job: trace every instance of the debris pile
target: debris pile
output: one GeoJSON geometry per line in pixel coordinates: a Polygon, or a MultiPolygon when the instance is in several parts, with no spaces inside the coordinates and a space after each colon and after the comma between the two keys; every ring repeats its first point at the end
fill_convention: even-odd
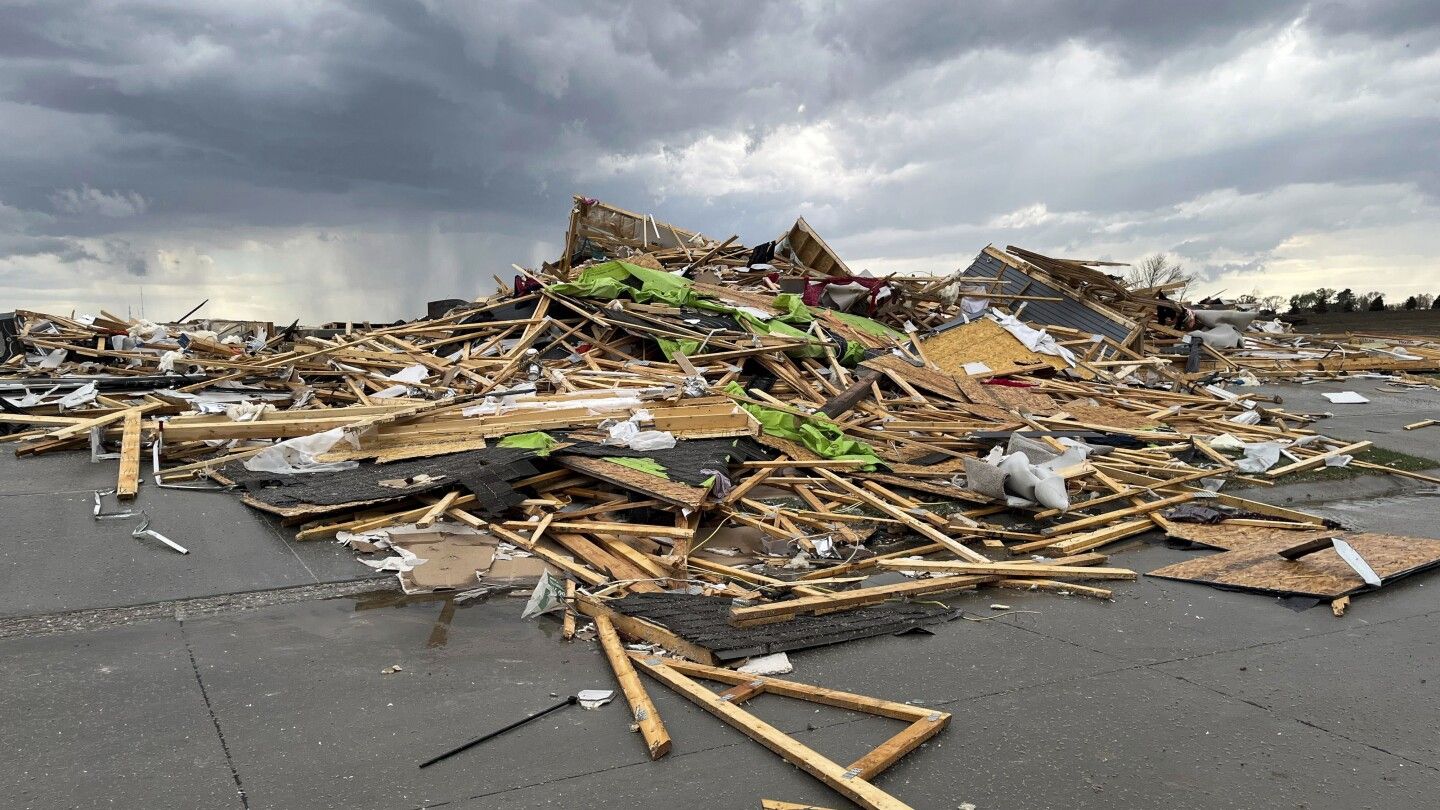
{"type": "Polygon", "coordinates": [[[1290,332],[1291,327],[1271,313],[1267,319],[1256,309],[1222,308],[1215,304],[1189,305],[1166,296],[1186,287],[1186,281],[1134,290],[1104,270],[1124,265],[1102,261],[1055,259],[1010,245],[1003,251],[988,245],[962,273],[967,295],[977,304],[990,300],[1010,306],[1015,315],[1042,324],[1091,365],[1122,364],[1127,360],[1150,360],[1150,368],[1180,382],[1219,378],[1312,379],[1375,371],[1405,378],[1408,374],[1440,371],[1440,340],[1375,334],[1305,335],[1290,332]]]}
{"type": "Polygon", "coordinates": [[[371,567],[394,572],[406,593],[531,591],[527,614],[564,611],[566,636],[598,634],[654,757],[670,742],[635,673],[637,668],[750,734],[866,807],[903,807],[866,781],[944,727],[948,714],[723,669],[744,659],[920,627],[957,616],[935,597],[984,588],[1036,590],[1104,599],[1136,572],[1109,564],[1106,546],[1153,530],[1224,551],[1155,572],[1158,576],[1336,600],[1440,563],[1440,544],[1345,532],[1321,518],[1231,492],[1320,466],[1361,465],[1369,442],[1343,442],[1315,432],[1315,417],[1283,411],[1277,398],[1223,384],[1233,376],[1440,367],[1436,342],[1348,339],[1328,347],[1312,338],[1257,332],[1232,317],[1192,316],[1243,336],[1231,344],[1156,322],[1165,300],[1118,283],[1101,262],[1058,260],[1016,248],[987,247],[970,267],[942,278],[854,273],[803,219],[774,241],[750,248],[577,197],[562,258],[535,270],[519,269],[494,295],[409,324],[320,332],[261,324],[157,324],[110,315],[65,317],[18,311],[0,389],[0,422],[20,456],[87,447],[97,459],[118,445],[117,497],[136,498],[146,444],[155,486],[232,488],[247,504],[296,527],[299,541],[344,541],[371,567]],[[910,724],[895,740],[848,767],[827,760],[747,714],[738,704],[764,691],[882,714],[910,724]],[[694,678],[730,683],[718,697],[694,678]],[[653,647],[625,650],[619,636],[653,647]]]}

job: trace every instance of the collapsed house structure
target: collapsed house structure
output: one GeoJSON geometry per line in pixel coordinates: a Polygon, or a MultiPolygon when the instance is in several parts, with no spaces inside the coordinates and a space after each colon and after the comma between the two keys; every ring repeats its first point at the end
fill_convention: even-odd
{"type": "MultiPolygon", "coordinates": [[[[369,566],[394,573],[406,593],[453,591],[468,596],[519,589],[532,595],[528,612],[562,611],[566,637],[595,637],[604,647],[652,756],[664,756],[670,738],[635,672],[644,672],[757,739],[863,807],[905,807],[870,780],[944,727],[948,714],[732,670],[745,659],[939,623],[958,614],[934,598],[979,589],[1051,590],[1060,598],[1110,598],[1112,585],[1138,576],[1107,558],[1112,543],[1154,531],[1218,550],[1150,575],[1331,601],[1338,615],[1352,596],[1440,563],[1440,542],[1349,531],[1319,517],[1234,494],[1235,485],[1263,485],[1306,470],[1345,464],[1438,482],[1364,461],[1369,442],[1344,442],[1319,433],[1314,420],[1232,380],[1385,371],[1400,385],[1429,385],[1409,373],[1440,370],[1440,341],[1364,336],[1302,336],[1252,328],[1229,345],[1157,323],[1158,291],[1134,291],[1107,274],[1108,262],[1054,259],[1017,248],[986,247],[968,267],[941,277],[858,274],[802,219],[772,242],[749,247],[577,197],[558,260],[499,280],[496,294],[408,323],[314,335],[252,322],[155,324],[112,315],[14,314],[0,386],[0,422],[21,457],[75,448],[118,460],[115,496],[133,500],[146,476],[152,486],[221,487],[294,528],[299,541],[344,541],[369,566]],[[903,719],[907,728],[858,762],[834,763],[751,715],[739,705],[763,691],[903,719]],[[697,678],[729,685],[717,695],[697,678]]],[[[165,544],[156,553],[205,552],[141,526],[165,544]]]]}

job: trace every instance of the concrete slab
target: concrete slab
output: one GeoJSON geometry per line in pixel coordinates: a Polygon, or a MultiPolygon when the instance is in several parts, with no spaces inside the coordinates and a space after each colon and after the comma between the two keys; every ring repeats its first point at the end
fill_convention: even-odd
{"type": "MultiPolygon", "coordinates": [[[[1082,678],[946,705],[958,717],[949,730],[877,778],[877,785],[917,808],[951,808],[967,801],[983,808],[1088,808],[1153,807],[1208,809],[1218,807],[1427,807],[1440,782],[1438,773],[1254,706],[1145,668],[1082,678]]],[[[700,752],[655,766],[627,766],[507,791],[476,794],[448,805],[468,808],[639,807],[756,807],[760,798],[778,798],[844,808],[846,802],[775,760],[758,760],[731,746],[700,752]]],[[[829,727],[797,735],[808,745],[823,750],[825,741],[844,734],[844,727],[829,727]]]]}
{"type": "Polygon", "coordinates": [[[145,807],[150,808],[243,807],[225,755],[195,677],[179,625],[172,621],[84,634],[0,640],[0,660],[4,660],[4,687],[0,692],[0,749],[5,750],[5,767],[0,769],[0,807],[17,808],[145,807]]]}
{"type": "Polygon", "coordinates": [[[1243,700],[1432,769],[1440,769],[1440,737],[1431,711],[1414,711],[1415,705],[1434,706],[1440,699],[1440,678],[1432,664],[1440,654],[1440,640],[1432,630],[1439,612],[1386,622],[1352,622],[1333,633],[1162,665],[1158,668],[1233,698],[1243,700]],[[1346,662],[1340,667],[1325,667],[1327,661],[1346,662]]]}
{"type": "Polygon", "coordinates": [[[1252,390],[1281,396],[1284,401],[1279,407],[1294,413],[1333,414],[1313,424],[1312,428],[1324,434],[1356,441],[1369,440],[1379,447],[1440,461],[1440,427],[1409,431],[1402,430],[1404,425],[1430,418],[1440,418],[1440,395],[1429,389],[1412,389],[1389,386],[1382,380],[1355,379],[1351,380],[1318,382],[1306,385],[1268,385],[1252,390]],[[1356,391],[1372,401],[1365,404],[1334,404],[1323,398],[1325,392],[1356,391]]]}
{"type": "MultiPolygon", "coordinates": [[[[94,521],[92,491],[55,491],[51,493],[0,496],[6,519],[6,541],[0,545],[0,570],[9,586],[0,591],[0,616],[26,615],[144,603],[161,600],[361,578],[370,572],[353,561],[353,554],[331,543],[297,543],[279,534],[273,526],[229,494],[165,490],[144,491],[131,508],[149,513],[154,528],[192,551],[182,556],[153,540],[130,537],[135,520],[94,521]]],[[[116,511],[115,500],[106,499],[106,511],[116,511]]]]}
{"type": "Polygon", "coordinates": [[[76,492],[115,488],[118,470],[118,461],[91,462],[88,452],[59,452],[23,458],[13,456],[13,445],[0,445],[0,496],[20,494],[37,494],[57,492],[76,492]]]}
{"type": "MultiPolygon", "coordinates": [[[[983,600],[1002,602],[1017,610],[1038,611],[992,622],[1018,632],[1037,634],[1078,647],[1070,656],[1088,650],[1127,664],[1147,664],[1248,647],[1335,631],[1337,619],[1324,606],[1296,612],[1274,597],[1142,576],[1138,581],[1101,583],[1115,591],[1113,602],[1038,592],[986,591],[983,600]]],[[[1417,587],[1427,581],[1423,576],[1391,585],[1375,597],[1358,597],[1356,604],[1369,620],[1380,621],[1421,615],[1440,608],[1440,589],[1417,587]]],[[[1169,549],[1157,535],[1117,546],[1107,564],[1146,572],[1209,552],[1169,549]]]]}
{"type": "MultiPolygon", "coordinates": [[[[649,761],[639,737],[629,733],[629,715],[619,702],[595,711],[568,708],[452,761],[419,771],[417,762],[586,688],[610,688],[614,680],[594,645],[558,643],[552,625],[518,621],[521,600],[509,599],[457,610],[446,624],[438,602],[357,611],[355,599],[296,605],[189,623],[198,661],[253,807],[387,807],[416,806],[567,777],[592,770],[649,761]],[[398,663],[403,671],[387,676],[381,670],[398,663]]],[[[659,704],[661,713],[683,727],[694,724],[687,707],[673,701],[659,704]]],[[[688,735],[675,743],[677,756],[714,744],[715,735],[688,735]]]]}

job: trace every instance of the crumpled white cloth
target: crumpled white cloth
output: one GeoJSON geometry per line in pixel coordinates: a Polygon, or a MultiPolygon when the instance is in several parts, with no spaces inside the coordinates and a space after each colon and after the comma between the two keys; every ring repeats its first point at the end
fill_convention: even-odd
{"type": "Polygon", "coordinates": [[[990,316],[1024,345],[1032,351],[1062,358],[1071,367],[1076,366],[1076,358],[1072,352],[1058,343],[1055,339],[1043,330],[1034,329],[1013,316],[992,309],[990,316]]]}
{"type": "Polygon", "coordinates": [[[359,466],[357,461],[321,462],[315,458],[328,451],[342,439],[349,441],[358,449],[358,443],[352,438],[346,437],[344,428],[336,428],[316,434],[285,440],[269,447],[244,461],[244,466],[250,471],[295,474],[342,471],[359,466]]]}

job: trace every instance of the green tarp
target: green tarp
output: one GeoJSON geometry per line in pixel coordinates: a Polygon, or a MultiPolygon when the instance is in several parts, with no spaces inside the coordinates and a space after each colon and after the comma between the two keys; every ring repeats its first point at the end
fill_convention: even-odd
{"type": "MultiPolygon", "coordinates": [[[[549,288],[556,293],[610,301],[625,296],[639,303],[658,301],[677,307],[684,306],[732,315],[753,334],[775,336],[804,342],[800,346],[786,350],[788,355],[804,358],[823,357],[825,341],[804,330],[816,318],[797,294],[778,294],[773,302],[782,311],[772,319],[764,320],[742,310],[713,300],[695,291],[688,280],[668,272],[638,266],[623,261],[615,260],[587,267],[574,281],[553,285],[549,288]]],[[[838,319],[851,326],[874,335],[904,339],[905,335],[870,319],[832,311],[838,319]]],[[[667,360],[671,360],[677,352],[690,356],[700,350],[700,341],[655,338],[667,360]]],[[[841,362],[852,366],[863,358],[864,347],[849,340],[840,358],[841,362]]]]}
{"type": "Polygon", "coordinates": [[[645,473],[669,480],[665,467],[650,458],[603,457],[603,460],[623,466],[645,473]]]}
{"type": "Polygon", "coordinates": [[[554,438],[543,432],[530,432],[505,436],[498,442],[498,446],[504,448],[520,448],[534,450],[537,456],[548,456],[554,446],[558,443],[554,438]]]}
{"type": "Polygon", "coordinates": [[[699,298],[687,280],[667,272],[646,268],[616,260],[595,265],[585,269],[574,281],[553,285],[549,289],[560,294],[612,300],[627,294],[634,300],[641,303],[660,301],[677,307],[694,304],[699,298]],[[639,283],[638,287],[625,283],[629,279],[639,283]]]}
{"type": "MultiPolygon", "coordinates": [[[[765,434],[798,442],[821,457],[828,459],[865,461],[864,469],[869,470],[883,463],[868,444],[846,436],[841,428],[828,420],[818,416],[807,418],[746,402],[739,402],[741,406],[759,421],[765,434]]],[[[732,383],[726,387],[726,394],[747,398],[746,390],[737,383],[732,383]]]]}

